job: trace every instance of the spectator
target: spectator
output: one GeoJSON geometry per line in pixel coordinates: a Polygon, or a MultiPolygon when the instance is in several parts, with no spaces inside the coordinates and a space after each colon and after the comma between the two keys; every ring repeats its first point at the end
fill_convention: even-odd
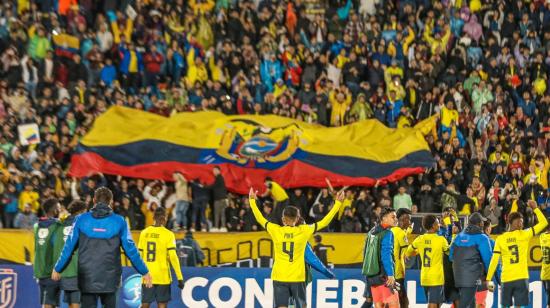
{"type": "Polygon", "coordinates": [[[214,183],[207,187],[212,191],[214,203],[213,210],[214,208],[214,214],[212,231],[217,232],[215,231],[226,232],[227,230],[225,226],[226,222],[225,209],[228,205],[227,194],[227,190],[224,179],[221,173],[221,169],[217,166],[213,168],[213,173],[215,178],[214,183]]]}
{"type": "Polygon", "coordinates": [[[274,218],[276,223],[281,224],[282,214],[285,207],[290,205],[289,202],[289,197],[287,193],[283,187],[279,184],[269,177],[264,179],[264,183],[267,189],[262,196],[263,197],[271,196],[274,202],[274,218]]]}
{"type": "Polygon", "coordinates": [[[499,220],[501,216],[501,209],[498,205],[497,199],[491,198],[489,202],[489,205],[485,206],[484,211],[483,209],[483,214],[486,218],[490,220],[493,225],[497,225],[499,224],[499,220]]]}
{"type": "Polygon", "coordinates": [[[344,209],[344,212],[340,222],[341,227],[341,232],[352,233],[356,232],[360,232],[361,225],[359,222],[358,218],[354,216],[352,210],[348,207],[344,209]]]}
{"type": "Polygon", "coordinates": [[[14,228],[14,222],[19,210],[18,203],[18,193],[17,186],[13,183],[8,183],[7,190],[4,194],[2,199],[3,209],[3,224],[4,228],[14,228]]]}
{"type": "Polygon", "coordinates": [[[180,173],[176,172],[173,175],[175,182],[176,203],[176,207],[175,211],[176,215],[175,228],[178,229],[182,229],[186,230],[188,228],[187,213],[190,206],[190,200],[188,183],[186,178],[180,173]]]}
{"type": "Polygon", "coordinates": [[[398,194],[394,196],[393,201],[393,205],[394,209],[407,208],[405,209],[411,210],[412,204],[412,200],[410,195],[406,193],[406,188],[404,185],[400,185],[398,190],[398,194]]]}
{"type": "Polygon", "coordinates": [[[191,182],[191,189],[193,198],[192,201],[192,205],[191,226],[190,230],[192,233],[195,229],[203,231],[205,230],[209,231],[210,229],[206,219],[206,211],[210,197],[209,196],[209,191],[198,180],[194,180],[196,181],[191,182]],[[199,222],[198,226],[196,223],[199,222]]]}
{"type": "Polygon", "coordinates": [[[193,237],[192,232],[186,231],[184,239],[176,241],[176,245],[180,259],[180,263],[182,266],[193,267],[203,263],[205,256],[200,246],[197,241],[193,237]]]}
{"type": "Polygon", "coordinates": [[[32,206],[29,204],[25,204],[21,212],[17,213],[14,220],[13,225],[14,228],[32,230],[34,225],[38,222],[38,218],[34,212],[32,210],[32,206]]]}
{"type": "Polygon", "coordinates": [[[27,210],[26,209],[28,205],[30,207],[30,211],[36,215],[38,213],[39,207],[39,196],[38,192],[35,191],[33,186],[31,182],[27,182],[24,186],[24,189],[19,196],[19,210],[23,212],[23,211],[27,210]]]}

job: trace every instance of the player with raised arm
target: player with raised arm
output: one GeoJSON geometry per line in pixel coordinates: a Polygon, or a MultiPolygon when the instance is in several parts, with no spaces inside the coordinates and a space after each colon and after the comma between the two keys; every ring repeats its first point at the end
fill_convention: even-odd
{"type": "Polygon", "coordinates": [[[537,218],[538,222],[535,226],[522,230],[523,226],[523,215],[518,212],[511,213],[508,218],[509,231],[504,233],[497,238],[490,263],[486,280],[490,291],[494,291],[493,277],[500,259],[502,259],[502,273],[501,277],[502,283],[501,304],[503,307],[518,306],[525,306],[529,305],[529,279],[528,264],[529,242],[531,238],[545,229],[548,224],[547,220],[535,201],[529,200],[528,205],[534,212],[537,218]]]}
{"type": "Polygon", "coordinates": [[[446,238],[438,234],[440,227],[440,220],[434,215],[426,215],[423,219],[422,224],[427,233],[419,236],[413,242],[407,249],[405,256],[411,256],[417,253],[420,254],[421,264],[421,285],[424,289],[428,304],[428,308],[436,308],[445,302],[444,285],[445,284],[443,260],[444,254],[449,252],[449,245],[446,238]]]}
{"type": "Polygon", "coordinates": [[[275,307],[288,307],[289,300],[293,298],[295,302],[295,307],[299,308],[306,307],[306,276],[305,253],[307,242],[315,232],[328,226],[332,219],[338,212],[345,197],[344,191],[340,191],[332,208],[328,214],[320,221],[313,224],[305,225],[298,225],[300,216],[299,211],[296,207],[290,206],[285,207],[282,216],[283,226],[269,222],[261,213],[256,203],[256,192],[251,187],[249,195],[250,206],[255,217],[259,224],[263,226],[270,235],[274,245],[274,262],[271,275],[273,283],[275,307]]]}
{"type": "MultiPolygon", "coordinates": [[[[540,278],[543,283],[547,298],[550,299],[550,227],[546,227],[546,232],[539,236],[540,244],[542,252],[542,258],[541,267],[540,278]]],[[[546,300],[548,301],[547,307],[550,307],[550,300],[546,300]]]]}
{"type": "Polygon", "coordinates": [[[165,228],[167,217],[165,208],[160,207],[155,210],[154,217],[154,225],[148,227],[141,232],[138,245],[138,249],[145,263],[151,274],[153,287],[148,289],[144,284],[142,287],[142,308],[148,308],[152,302],[156,301],[158,308],[165,308],[171,299],[171,283],[172,279],[170,271],[170,264],[175,271],[178,281],[178,288],[183,289],[184,284],[179,259],[176,253],[176,245],[174,233],[165,228]]]}

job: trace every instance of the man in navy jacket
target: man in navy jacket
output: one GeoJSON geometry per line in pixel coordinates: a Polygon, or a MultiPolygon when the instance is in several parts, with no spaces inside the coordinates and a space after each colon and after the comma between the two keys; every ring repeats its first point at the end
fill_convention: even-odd
{"type": "Polygon", "coordinates": [[[140,256],[131,235],[128,225],[123,217],[114,213],[111,207],[113,196],[112,192],[106,187],[101,187],[95,191],[94,198],[95,205],[90,212],[79,215],[76,219],[72,230],[67,239],[62,252],[54,268],[52,275],[52,280],[60,280],[60,274],[69,263],[73,253],[78,248],[78,280],[79,288],[82,294],[81,302],[83,308],[96,307],[99,298],[105,308],[116,307],[116,291],[120,285],[122,272],[120,248],[121,246],[134,267],[143,277],[143,282],[148,288],[152,284],[151,277],[147,268],[140,256]]]}
{"type": "Polygon", "coordinates": [[[459,288],[460,295],[459,304],[459,308],[475,307],[475,295],[477,288],[481,283],[480,277],[487,271],[492,255],[492,250],[489,237],[483,231],[483,226],[486,219],[479,213],[474,213],[469,216],[467,228],[456,236],[451,246],[449,255],[450,259],[453,263],[453,269],[455,286],[459,288]]]}

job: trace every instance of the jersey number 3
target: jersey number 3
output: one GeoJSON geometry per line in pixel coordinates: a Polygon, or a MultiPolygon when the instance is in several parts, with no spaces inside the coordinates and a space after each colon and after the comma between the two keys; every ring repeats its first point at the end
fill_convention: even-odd
{"type": "Polygon", "coordinates": [[[512,245],[508,247],[508,249],[510,252],[512,256],[512,258],[510,258],[510,264],[514,264],[519,263],[519,250],[517,245],[512,245]]]}
{"type": "Polygon", "coordinates": [[[294,242],[283,242],[283,246],[282,251],[287,254],[289,255],[289,262],[293,262],[294,244],[294,242]]]}
{"type": "Polygon", "coordinates": [[[147,262],[154,262],[156,258],[156,243],[154,242],[147,242],[147,251],[146,258],[147,262]]]}

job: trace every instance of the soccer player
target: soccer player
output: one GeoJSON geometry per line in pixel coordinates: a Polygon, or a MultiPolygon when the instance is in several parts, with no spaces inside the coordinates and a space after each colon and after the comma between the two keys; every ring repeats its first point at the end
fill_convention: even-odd
{"type": "Polygon", "coordinates": [[[55,261],[53,257],[53,250],[56,231],[58,227],[58,222],[57,218],[60,209],[58,200],[54,198],[48,198],[42,205],[42,209],[46,216],[40,218],[39,222],[34,225],[35,252],[34,259],[34,277],[39,280],[40,292],[40,301],[43,308],[51,308],[59,306],[60,290],[59,282],[51,279],[51,277],[55,261]]]}
{"type": "Polygon", "coordinates": [[[449,245],[446,238],[437,234],[440,228],[440,220],[434,215],[425,215],[422,222],[423,228],[428,232],[416,238],[406,251],[406,255],[409,256],[419,253],[421,261],[421,285],[424,289],[428,304],[428,308],[436,308],[445,302],[444,285],[445,281],[444,276],[443,258],[445,253],[449,252],[449,245]]]}
{"type": "Polygon", "coordinates": [[[531,238],[545,229],[548,224],[547,220],[539,208],[534,200],[528,200],[528,205],[534,212],[537,218],[538,222],[534,227],[522,230],[523,226],[523,215],[518,212],[511,213],[508,217],[509,231],[504,233],[497,238],[487,274],[488,289],[491,291],[495,288],[492,279],[500,259],[502,262],[502,283],[501,304],[503,307],[518,306],[525,306],[529,305],[529,289],[528,254],[529,242],[531,238]]]}
{"type": "Polygon", "coordinates": [[[171,299],[170,288],[172,279],[168,259],[176,274],[178,281],[178,288],[183,289],[184,284],[179,259],[176,253],[176,248],[175,237],[173,233],[164,227],[167,221],[166,209],[159,207],[154,211],[154,225],[148,227],[140,233],[138,248],[145,263],[151,274],[152,278],[153,287],[149,288],[144,285],[142,287],[142,308],[148,308],[150,304],[156,301],[159,308],[165,308],[171,299]]]}
{"type": "Polygon", "coordinates": [[[275,307],[288,307],[289,300],[293,298],[297,308],[306,307],[306,276],[305,253],[306,245],[308,241],[315,232],[328,226],[333,217],[337,214],[345,196],[343,190],[338,193],[337,199],[329,213],[320,221],[316,223],[307,225],[298,225],[300,216],[299,211],[296,207],[290,206],[285,207],[282,216],[283,226],[269,222],[262,215],[256,203],[256,193],[251,187],[249,195],[250,206],[255,217],[259,224],[263,226],[271,236],[274,246],[274,262],[271,275],[273,282],[275,307]]]}
{"type": "Polygon", "coordinates": [[[380,223],[373,228],[368,234],[368,238],[379,237],[379,247],[369,245],[369,239],[366,241],[363,266],[364,268],[364,274],[368,274],[368,270],[374,263],[378,263],[379,267],[379,272],[373,276],[367,275],[367,279],[366,286],[370,286],[370,293],[366,291],[364,295],[366,299],[366,304],[368,307],[370,298],[376,308],[388,307],[389,308],[395,308],[399,307],[399,295],[394,291],[398,288],[395,279],[394,242],[393,232],[389,231],[398,224],[398,222],[395,210],[390,207],[383,207],[380,212],[379,217],[380,223]],[[367,255],[374,255],[375,252],[378,259],[375,261],[367,255]]]}
{"type": "Polygon", "coordinates": [[[404,254],[409,244],[408,241],[408,235],[413,229],[409,229],[411,225],[411,211],[406,208],[399,208],[396,213],[398,221],[398,226],[391,228],[394,238],[394,244],[393,255],[395,263],[395,279],[400,284],[399,297],[400,307],[404,308],[408,307],[408,300],[405,288],[404,278],[405,276],[404,254]]]}
{"type": "MultiPolygon", "coordinates": [[[[70,263],[61,273],[61,279],[60,283],[61,288],[64,292],[64,302],[68,304],[70,308],[77,308],[80,306],[81,296],[78,285],[78,279],[77,275],[78,271],[78,258],[76,254],[71,259],[70,263]]],[[[58,260],[66,240],[72,229],[73,224],[78,215],[86,211],[87,207],[86,203],[79,200],[75,200],[69,204],[68,209],[70,216],[63,220],[58,222],[58,227],[56,230],[54,242],[54,260],[58,260]]]]}
{"type": "MultiPolygon", "coordinates": [[[[482,283],[479,287],[478,285],[477,291],[475,297],[476,308],[485,308],[486,306],[486,300],[488,292],[487,285],[485,279],[485,275],[483,275],[482,279],[482,283]]],[[[489,220],[484,221],[483,230],[484,233],[489,239],[491,247],[491,251],[493,250],[495,245],[495,241],[489,237],[492,231],[492,228],[491,221],[489,220]]]]}
{"type": "MultiPolygon", "coordinates": [[[[542,259],[540,278],[544,285],[547,297],[550,298],[550,227],[547,227],[546,232],[540,235],[539,239],[543,257],[542,259]]],[[[548,301],[548,307],[550,307],[550,301],[548,301]]]]}

